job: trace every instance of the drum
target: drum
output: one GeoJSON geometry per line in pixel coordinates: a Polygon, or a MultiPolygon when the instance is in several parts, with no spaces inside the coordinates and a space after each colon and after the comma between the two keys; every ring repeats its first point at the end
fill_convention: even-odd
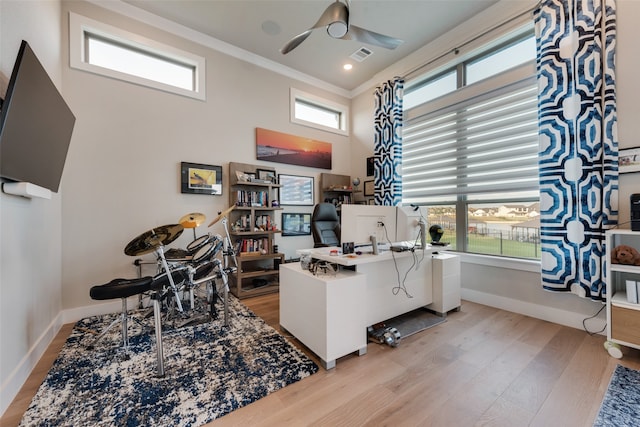
{"type": "Polygon", "coordinates": [[[209,277],[213,278],[214,274],[214,270],[218,262],[210,261],[202,263],[195,268],[195,272],[193,278],[194,281],[198,281],[204,278],[209,278],[209,277]]]}
{"type": "Polygon", "coordinates": [[[209,235],[204,235],[200,237],[189,243],[186,248],[189,253],[192,254],[194,253],[208,242],[212,237],[209,235]]]}
{"type": "Polygon", "coordinates": [[[222,247],[222,241],[216,238],[214,238],[207,242],[202,246],[194,253],[192,258],[192,262],[197,264],[198,263],[209,260],[216,256],[222,247]]]}
{"type": "MultiPolygon", "coordinates": [[[[184,282],[188,280],[187,272],[185,268],[181,269],[171,270],[171,277],[177,289],[184,284],[184,282]]],[[[170,288],[170,282],[167,271],[160,273],[154,277],[154,281],[158,289],[170,288]]]]}
{"type": "Polygon", "coordinates": [[[189,252],[183,249],[177,249],[173,248],[164,252],[165,257],[168,262],[176,262],[187,261],[191,259],[191,256],[189,252]]]}

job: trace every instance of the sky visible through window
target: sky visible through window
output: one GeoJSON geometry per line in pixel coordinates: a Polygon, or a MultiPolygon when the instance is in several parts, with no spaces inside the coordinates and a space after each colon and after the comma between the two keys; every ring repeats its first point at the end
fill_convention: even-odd
{"type": "Polygon", "coordinates": [[[188,90],[194,90],[194,75],[195,67],[148,54],[113,43],[95,38],[90,36],[88,40],[89,60],[90,64],[102,67],[169,85],[188,90]]]}

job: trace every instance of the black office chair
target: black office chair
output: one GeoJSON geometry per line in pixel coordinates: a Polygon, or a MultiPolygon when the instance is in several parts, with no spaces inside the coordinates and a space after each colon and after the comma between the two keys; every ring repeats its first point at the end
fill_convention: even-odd
{"type": "Polygon", "coordinates": [[[340,246],[340,234],[341,236],[340,219],[337,213],[336,207],[330,203],[320,203],[315,206],[312,216],[311,223],[311,228],[314,240],[314,248],[322,247],[335,246],[340,246]]]}

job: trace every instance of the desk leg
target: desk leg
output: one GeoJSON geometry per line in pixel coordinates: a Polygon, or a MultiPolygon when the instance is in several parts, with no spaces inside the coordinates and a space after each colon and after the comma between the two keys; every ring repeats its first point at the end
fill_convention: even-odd
{"type": "Polygon", "coordinates": [[[367,352],[367,346],[363,347],[358,350],[358,355],[361,356],[365,355],[367,352]]]}
{"type": "Polygon", "coordinates": [[[336,364],[336,360],[334,359],[329,361],[325,361],[321,359],[321,364],[325,370],[329,370],[335,368],[336,364]]]}

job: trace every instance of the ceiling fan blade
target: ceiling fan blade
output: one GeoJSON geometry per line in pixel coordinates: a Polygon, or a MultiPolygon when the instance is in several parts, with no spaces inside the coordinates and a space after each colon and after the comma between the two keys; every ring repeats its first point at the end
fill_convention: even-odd
{"type": "Polygon", "coordinates": [[[389,49],[394,49],[402,44],[403,40],[398,39],[378,33],[361,28],[354,25],[350,25],[347,33],[341,39],[353,40],[389,49]]]}
{"type": "Polygon", "coordinates": [[[286,54],[294,49],[302,43],[311,33],[315,29],[328,26],[330,24],[337,22],[343,22],[348,26],[348,9],[346,5],[337,0],[335,2],[328,6],[315,24],[306,31],[296,36],[292,39],[282,48],[280,50],[282,54],[286,54]]]}
{"type": "Polygon", "coordinates": [[[288,42],[279,51],[283,54],[287,54],[298,46],[312,33],[313,29],[310,29],[296,36],[288,42]]]}

